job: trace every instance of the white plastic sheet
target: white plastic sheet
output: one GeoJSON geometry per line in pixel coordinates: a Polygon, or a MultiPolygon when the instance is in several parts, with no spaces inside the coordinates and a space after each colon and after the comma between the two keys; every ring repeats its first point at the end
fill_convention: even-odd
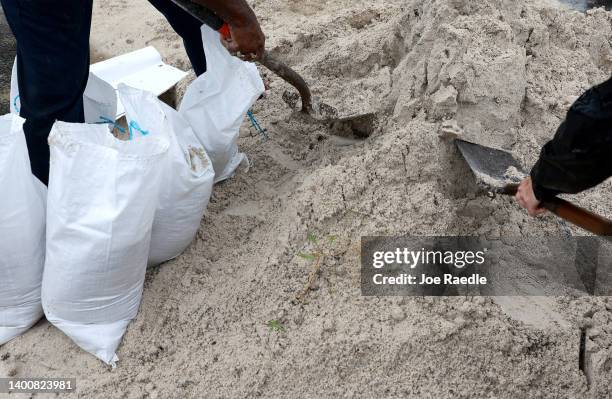
{"type": "MultiPolygon", "coordinates": [[[[128,53],[91,65],[90,72],[109,84],[116,89],[123,83],[128,86],[150,92],[158,96],[169,90],[187,75],[187,73],[164,63],[158,51],[153,47],[151,46],[128,53]]],[[[125,114],[125,110],[120,100],[117,104],[117,119],[125,114]]]]}
{"type": "Polygon", "coordinates": [[[0,186],[2,190],[0,199],[0,345],[23,333],[43,316],[40,296],[45,250],[45,214],[46,188],[37,178],[32,175],[24,133],[22,127],[24,120],[18,116],[10,114],[0,117],[0,186]]]}
{"type": "Polygon", "coordinates": [[[81,347],[111,365],[117,360],[115,352],[128,324],[136,315],[140,304],[147,263],[153,219],[169,144],[167,139],[161,136],[149,137],[145,140],[121,141],[111,135],[106,126],[56,122],[49,137],[51,161],[48,196],[46,258],[42,286],[42,302],[47,319],[70,337],[81,347]]]}
{"type": "Polygon", "coordinates": [[[195,135],[191,127],[175,110],[163,103],[152,93],[120,85],[119,96],[125,107],[128,124],[134,140],[147,139],[151,136],[164,136],[170,141],[170,147],[166,163],[163,167],[162,185],[153,225],[149,261],[150,266],[160,264],[181,254],[194,239],[209,201],[213,187],[214,173],[211,162],[204,148],[195,135]]]}
{"type": "Polygon", "coordinates": [[[189,122],[211,158],[216,175],[215,183],[231,177],[240,164],[246,160],[246,156],[238,151],[237,141],[240,127],[249,109],[266,89],[255,65],[231,56],[221,43],[219,33],[205,25],[201,29],[207,61],[207,71],[189,86],[180,107],[180,114],[189,122]]]}

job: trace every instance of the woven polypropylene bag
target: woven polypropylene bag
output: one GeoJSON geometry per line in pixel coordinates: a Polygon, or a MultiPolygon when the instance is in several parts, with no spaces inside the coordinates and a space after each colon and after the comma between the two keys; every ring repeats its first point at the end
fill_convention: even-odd
{"type": "Polygon", "coordinates": [[[237,143],[240,127],[249,109],[266,89],[255,65],[233,57],[221,43],[219,33],[204,25],[201,30],[207,61],[207,71],[199,77],[188,87],[179,110],[181,115],[189,122],[198,138],[206,149],[212,161],[215,172],[215,183],[231,177],[242,162],[246,160],[246,156],[239,152],[237,143]]]}
{"type": "Polygon", "coordinates": [[[23,128],[24,119],[12,114],[0,117],[0,186],[3,190],[0,199],[0,345],[23,333],[43,316],[40,296],[42,275],[45,256],[45,216],[46,188],[31,172],[29,158],[23,128]]]}
{"type": "Polygon", "coordinates": [[[151,247],[149,257],[149,265],[154,266],[176,257],[182,253],[193,240],[198,230],[212,192],[214,172],[211,162],[203,146],[195,135],[190,125],[175,110],[163,103],[152,93],[120,85],[119,90],[121,101],[125,108],[129,127],[133,140],[146,140],[150,137],[159,135],[168,138],[170,145],[168,155],[163,171],[162,184],[152,230],[151,247]]]}
{"type": "Polygon", "coordinates": [[[105,125],[71,124],[56,121],[49,137],[51,159],[47,209],[47,253],[42,285],[42,302],[47,319],[65,333],[84,349],[111,365],[117,360],[115,352],[130,321],[136,316],[140,304],[147,265],[152,227],[162,175],[162,171],[169,145],[168,140],[159,136],[136,141],[120,141],[113,136],[105,125]]]}

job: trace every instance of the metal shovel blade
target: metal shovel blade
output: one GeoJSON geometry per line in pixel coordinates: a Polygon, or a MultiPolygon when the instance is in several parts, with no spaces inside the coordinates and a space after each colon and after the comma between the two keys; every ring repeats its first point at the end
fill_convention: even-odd
{"type": "Polygon", "coordinates": [[[472,143],[458,139],[454,141],[473,172],[476,178],[478,186],[492,193],[507,194],[512,194],[516,189],[516,185],[519,183],[527,176],[520,164],[509,152],[472,143]]]}

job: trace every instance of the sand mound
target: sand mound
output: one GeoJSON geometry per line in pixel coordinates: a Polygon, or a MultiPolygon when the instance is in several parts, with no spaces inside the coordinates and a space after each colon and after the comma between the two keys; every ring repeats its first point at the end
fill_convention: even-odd
{"type": "MultiPolygon", "coordinates": [[[[552,234],[571,230],[551,217],[539,222],[528,218],[509,199],[490,198],[477,191],[470,173],[450,142],[439,137],[442,124],[460,125],[471,138],[511,150],[528,166],[536,159],[538,148],[551,136],[572,100],[585,89],[611,75],[611,14],[598,9],[583,15],[527,0],[512,1],[422,0],[312,2],[261,0],[254,4],[269,35],[269,47],[310,78],[316,93],[346,113],[376,111],[379,118],[367,140],[332,135],[326,126],[309,124],[291,114],[280,97],[287,86],[272,75],[272,97],[256,105],[256,114],[272,137],[265,143],[245,125],[241,144],[255,166],[217,188],[197,240],[184,256],[149,273],[140,315],[130,328],[120,349],[120,368],[110,372],[46,323],[0,350],[1,364],[19,375],[77,376],[83,398],[106,397],[118,390],[130,398],[149,397],[580,397],[607,398],[611,393],[612,327],[610,298],[588,299],[548,298],[498,301],[487,298],[363,298],[359,288],[359,241],[364,234],[465,234],[491,237],[552,234]],[[580,327],[589,327],[589,380],[578,368],[580,327]],[[322,253],[320,263],[299,255],[322,253]],[[310,292],[302,291],[311,276],[315,277],[310,292]]],[[[152,17],[139,34],[156,33],[155,45],[176,65],[185,62],[162,20],[152,17]]],[[[585,206],[611,214],[609,183],[580,198],[585,206]]],[[[111,32],[96,30],[105,37],[102,53],[120,52],[126,48],[111,32]]],[[[129,19],[141,6],[111,2],[112,17],[129,19]]]]}

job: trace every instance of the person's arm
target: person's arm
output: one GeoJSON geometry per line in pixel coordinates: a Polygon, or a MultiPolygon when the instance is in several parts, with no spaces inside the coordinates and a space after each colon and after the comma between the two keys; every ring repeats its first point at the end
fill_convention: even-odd
{"type": "Polygon", "coordinates": [[[254,12],[245,0],[191,0],[196,3],[200,4],[214,12],[228,24],[233,38],[228,42],[229,50],[235,52],[239,51],[251,59],[258,59],[262,57],[265,47],[265,37],[254,12]]]}
{"type": "Polygon", "coordinates": [[[545,212],[538,208],[540,201],[548,199],[562,193],[575,194],[596,186],[612,175],[612,78],[602,84],[591,89],[581,96],[571,107],[564,122],[559,128],[554,138],[543,147],[539,160],[532,170],[531,177],[520,184],[517,201],[533,215],[545,212]]]}

